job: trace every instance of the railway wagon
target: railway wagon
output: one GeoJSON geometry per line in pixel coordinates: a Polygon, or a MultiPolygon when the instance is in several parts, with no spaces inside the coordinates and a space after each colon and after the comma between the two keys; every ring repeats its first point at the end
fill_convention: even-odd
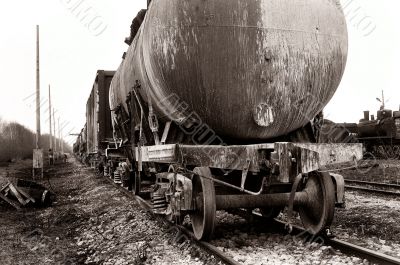
{"type": "Polygon", "coordinates": [[[108,146],[110,141],[113,142],[113,132],[111,120],[111,115],[108,94],[109,96],[110,83],[116,71],[111,71],[97,70],[96,77],[86,104],[86,124],[75,145],[80,147],[81,154],[85,153],[84,157],[81,155],[82,160],[95,166],[99,161],[99,157],[105,155],[105,151],[108,146]]]}
{"type": "Polygon", "coordinates": [[[313,234],[327,231],[333,219],[335,206],[344,205],[344,181],[340,175],[330,173],[323,168],[328,165],[362,159],[362,144],[317,144],[315,138],[318,128],[314,124],[315,119],[334,94],[343,74],[347,56],[347,31],[343,12],[338,1],[326,0],[311,1],[263,0],[248,1],[238,0],[216,1],[153,0],[134,22],[143,21],[138,30],[133,30],[128,42],[130,46],[111,82],[109,99],[115,146],[106,149],[108,159],[116,154],[127,158],[122,173],[129,174],[134,194],[141,194],[143,182],[149,183],[154,212],[166,215],[178,223],[189,213],[195,237],[204,240],[211,238],[214,230],[216,210],[258,209],[265,217],[274,218],[288,206],[288,227],[290,228],[294,209],[298,211],[305,228],[313,234]]]}
{"type": "Polygon", "coordinates": [[[73,143],[73,148],[72,150],[74,155],[77,157],[79,153],[80,145],[80,134],[78,134],[75,143],[73,143]]]}
{"type": "Polygon", "coordinates": [[[90,159],[99,155],[104,155],[109,142],[113,140],[111,117],[109,102],[108,98],[111,81],[116,71],[110,71],[98,70],[96,76],[90,95],[87,102],[86,109],[87,137],[87,153],[90,159]]]}
{"type": "Polygon", "coordinates": [[[83,162],[94,164],[99,161],[99,156],[104,156],[106,148],[109,146],[109,141],[113,142],[113,133],[108,95],[111,81],[116,71],[110,71],[98,70],[86,105],[86,122],[83,128],[77,137],[76,141],[73,146],[73,151],[76,157],[83,162]]]}
{"type": "Polygon", "coordinates": [[[77,137],[77,139],[73,146],[74,155],[82,162],[84,162],[86,157],[87,157],[87,151],[86,146],[87,148],[86,140],[87,142],[86,131],[86,124],[85,122],[84,128],[81,129],[81,131],[77,137]]]}

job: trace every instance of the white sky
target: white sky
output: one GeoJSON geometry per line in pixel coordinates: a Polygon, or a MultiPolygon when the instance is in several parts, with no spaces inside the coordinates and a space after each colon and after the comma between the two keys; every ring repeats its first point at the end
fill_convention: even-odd
{"type": "MultiPolygon", "coordinates": [[[[1,76],[0,97],[0,118],[17,121],[35,130],[34,98],[30,97],[35,91],[35,57],[36,25],[40,24],[41,38],[41,86],[43,99],[47,99],[49,83],[51,84],[53,103],[58,110],[61,122],[66,124],[64,132],[79,132],[84,123],[86,101],[91,89],[97,69],[114,70],[118,67],[123,53],[128,47],[122,42],[129,33],[131,21],[138,11],[146,6],[146,0],[118,0],[114,1],[98,0],[15,0],[2,1],[0,11],[0,72],[1,76]],[[79,9],[92,8],[82,23],[72,9],[80,2],[79,9]],[[94,19],[90,29],[84,25],[94,19]]],[[[400,52],[400,39],[399,18],[400,0],[341,0],[347,15],[349,35],[349,53],[346,71],[340,87],[325,111],[325,117],[340,122],[355,122],[362,117],[362,111],[368,109],[374,112],[380,106],[376,99],[384,88],[388,107],[398,110],[400,102],[399,76],[400,52]]],[[[47,102],[42,111],[42,133],[49,132],[47,102]]]]}

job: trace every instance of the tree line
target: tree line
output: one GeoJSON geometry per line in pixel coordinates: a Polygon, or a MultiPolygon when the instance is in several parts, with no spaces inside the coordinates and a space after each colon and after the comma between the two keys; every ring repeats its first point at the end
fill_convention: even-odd
{"type": "MultiPolygon", "coordinates": [[[[20,124],[16,122],[5,122],[0,117],[0,162],[9,162],[13,160],[25,159],[32,158],[32,151],[35,147],[35,134],[31,130],[20,124]]],[[[41,146],[46,154],[48,150],[50,145],[49,134],[45,134],[41,136],[41,146]]],[[[71,152],[71,147],[65,142],[63,142],[65,152],[71,152]]],[[[59,142],[59,139],[56,141],[59,142]]]]}

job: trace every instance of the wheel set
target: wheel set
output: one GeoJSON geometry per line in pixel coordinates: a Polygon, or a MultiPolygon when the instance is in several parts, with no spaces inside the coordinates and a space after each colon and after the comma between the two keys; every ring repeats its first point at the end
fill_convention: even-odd
{"type": "MultiPolygon", "coordinates": [[[[335,186],[330,175],[326,173],[312,172],[307,175],[303,184],[297,191],[295,202],[297,210],[304,227],[310,234],[317,234],[323,231],[330,226],[333,220],[335,204],[335,186]]],[[[216,224],[216,211],[228,208],[226,200],[230,200],[236,195],[217,195],[215,189],[215,183],[210,169],[206,167],[197,167],[193,170],[192,185],[192,198],[193,208],[189,213],[194,235],[199,240],[211,240],[216,224]]],[[[245,208],[260,204],[265,200],[267,207],[258,207],[266,221],[276,218],[283,210],[289,201],[281,198],[287,198],[289,197],[281,194],[267,194],[256,196],[238,195],[239,203],[245,208]],[[250,200],[247,204],[245,200],[250,200]]],[[[136,177],[137,184],[136,187],[140,187],[140,177],[136,177]]],[[[140,190],[136,190],[134,194],[139,194],[140,190]]],[[[136,176],[141,176],[137,173],[136,176]]]]}

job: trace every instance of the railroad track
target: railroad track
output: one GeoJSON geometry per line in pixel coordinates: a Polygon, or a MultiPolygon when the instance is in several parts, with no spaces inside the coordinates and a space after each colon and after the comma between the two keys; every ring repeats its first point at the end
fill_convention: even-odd
{"type": "MultiPolygon", "coordinates": [[[[379,264],[400,265],[400,259],[383,254],[357,245],[334,238],[330,238],[324,237],[324,243],[348,255],[353,255],[370,261],[379,264]]],[[[197,240],[192,232],[180,225],[175,225],[179,230],[207,252],[217,257],[228,265],[241,265],[241,263],[234,260],[218,249],[218,248],[207,242],[197,240]]],[[[120,185],[116,184],[109,177],[104,177],[107,181],[129,197],[136,201],[141,207],[151,213],[151,203],[139,196],[137,196],[120,185]]],[[[301,234],[306,236],[307,232],[299,226],[293,226],[292,234],[301,234]]],[[[275,225],[284,232],[285,230],[285,223],[275,219],[275,225]]],[[[248,211],[236,210],[235,214],[248,218],[248,211]]],[[[259,213],[253,212],[252,217],[266,220],[259,213]]]]}
{"type": "MultiPolygon", "coordinates": [[[[325,245],[329,245],[335,249],[339,250],[343,253],[349,255],[353,255],[370,261],[379,264],[400,265],[400,258],[393,257],[385,254],[374,251],[342,240],[335,238],[323,237],[324,243],[325,245]]],[[[294,225],[291,234],[298,235],[308,236],[312,239],[316,239],[310,235],[302,228],[294,225]]],[[[275,225],[280,229],[284,230],[286,225],[284,222],[275,219],[275,225]]],[[[253,216],[256,218],[264,219],[260,213],[253,212],[253,216]]],[[[235,213],[244,217],[248,214],[243,210],[242,213],[237,212],[235,213]]]]}
{"type": "Polygon", "coordinates": [[[392,257],[385,254],[374,251],[360,246],[355,245],[351,243],[347,242],[335,238],[329,239],[328,237],[327,241],[327,245],[328,244],[334,248],[337,249],[341,250],[342,253],[344,253],[361,257],[378,264],[392,264],[399,265],[400,263],[400,259],[398,258],[392,257]]]}
{"type": "MultiPolygon", "coordinates": [[[[359,257],[378,264],[400,265],[400,259],[362,247],[342,240],[335,238],[324,237],[324,243],[340,251],[345,254],[352,255],[359,257]]],[[[300,227],[294,226],[292,233],[299,234],[303,234],[307,232],[304,229],[300,227]]],[[[282,225],[286,225],[278,220],[282,225]]]]}
{"type": "Polygon", "coordinates": [[[346,186],[345,184],[346,189],[357,190],[362,191],[379,194],[388,195],[400,196],[400,185],[383,183],[373,182],[354,180],[349,180],[345,180],[346,186]]]}
{"type": "MultiPolygon", "coordinates": [[[[182,233],[189,237],[190,239],[209,253],[217,257],[222,261],[229,265],[242,265],[242,264],[227,256],[221,251],[217,248],[211,244],[207,242],[197,240],[192,232],[180,225],[175,225],[182,233]]],[[[139,196],[137,196],[120,185],[114,183],[114,181],[107,177],[103,177],[107,180],[113,185],[129,197],[136,201],[139,205],[150,213],[152,213],[151,209],[152,209],[150,202],[146,200],[139,196]]]]}

